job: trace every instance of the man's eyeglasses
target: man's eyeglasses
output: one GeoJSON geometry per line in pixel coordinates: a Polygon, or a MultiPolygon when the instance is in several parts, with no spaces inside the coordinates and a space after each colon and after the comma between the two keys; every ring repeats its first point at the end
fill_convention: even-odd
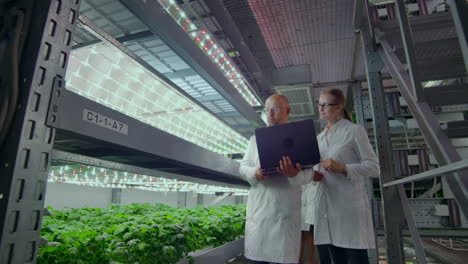
{"type": "Polygon", "coordinates": [[[275,107],[271,108],[264,108],[263,111],[265,113],[269,113],[271,111],[275,113],[278,113],[282,110],[278,107],[275,107]]]}
{"type": "Polygon", "coordinates": [[[334,104],[332,103],[329,104],[327,103],[324,104],[318,104],[319,109],[320,108],[324,108],[327,109],[331,107],[332,106],[339,105],[335,103],[334,104]]]}

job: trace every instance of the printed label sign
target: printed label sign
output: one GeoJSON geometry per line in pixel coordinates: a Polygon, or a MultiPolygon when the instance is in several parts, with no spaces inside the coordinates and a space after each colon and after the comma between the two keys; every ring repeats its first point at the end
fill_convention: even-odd
{"type": "Polygon", "coordinates": [[[84,120],[89,122],[106,128],[123,134],[128,135],[128,125],[118,121],[112,119],[108,117],[92,111],[87,109],[84,109],[83,114],[83,120],[84,120]]]}

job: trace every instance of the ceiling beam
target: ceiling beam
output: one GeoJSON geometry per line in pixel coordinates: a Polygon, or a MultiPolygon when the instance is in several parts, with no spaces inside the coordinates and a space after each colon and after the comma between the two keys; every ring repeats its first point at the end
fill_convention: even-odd
{"type": "MultiPolygon", "coordinates": [[[[115,39],[121,43],[126,42],[139,40],[145,38],[153,37],[154,35],[150,30],[146,30],[144,31],[139,32],[131,34],[130,34],[115,38],[115,39]]],[[[78,44],[73,46],[72,49],[75,49],[84,47],[95,44],[101,42],[101,40],[97,39],[96,39],[89,42],[83,43],[78,44]]]]}
{"type": "Polygon", "coordinates": [[[278,68],[272,71],[272,85],[275,86],[289,85],[305,83],[311,83],[312,79],[310,69],[310,65],[300,65],[278,68]]]}
{"type": "Polygon", "coordinates": [[[167,78],[171,80],[175,79],[188,77],[191,76],[198,75],[198,73],[194,70],[190,68],[191,69],[187,69],[173,72],[169,73],[164,73],[164,74],[167,78]]]}
{"type": "MultiPolygon", "coordinates": [[[[254,77],[256,81],[260,94],[264,91],[268,91],[271,87],[270,80],[266,77],[261,68],[257,62],[257,60],[247,45],[239,29],[226,8],[223,3],[223,1],[205,1],[212,14],[223,29],[225,34],[240,54],[240,58],[248,70],[254,77]]],[[[263,101],[267,98],[262,98],[263,101]]]]}

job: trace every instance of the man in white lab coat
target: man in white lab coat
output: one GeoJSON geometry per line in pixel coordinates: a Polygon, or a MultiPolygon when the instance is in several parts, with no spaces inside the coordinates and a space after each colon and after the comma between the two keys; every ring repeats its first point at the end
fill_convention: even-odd
{"type": "MultiPolygon", "coordinates": [[[[252,135],[248,148],[240,165],[240,176],[251,185],[248,198],[245,237],[245,256],[254,263],[297,263],[299,257],[301,230],[301,186],[289,184],[288,178],[282,175],[272,176],[265,175],[260,168],[259,159],[255,137],[252,135]]],[[[290,110],[287,98],[282,95],[276,94],[269,97],[265,104],[265,109],[269,126],[287,123],[290,110]]]]}

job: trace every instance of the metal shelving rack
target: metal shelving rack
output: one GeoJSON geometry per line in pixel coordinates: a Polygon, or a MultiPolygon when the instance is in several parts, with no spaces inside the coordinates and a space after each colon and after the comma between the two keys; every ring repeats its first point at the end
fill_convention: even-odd
{"type": "MultiPolygon", "coordinates": [[[[25,18],[34,17],[19,65],[19,97],[14,122],[0,153],[0,263],[35,263],[39,242],[39,236],[50,162],[69,162],[93,165],[155,176],[166,176],[184,180],[218,184],[225,186],[247,186],[238,177],[238,163],[190,143],[67,90],[64,78],[79,15],[81,0],[51,0],[35,1],[19,0],[14,4],[24,11],[25,18]],[[110,130],[83,120],[85,109],[101,114],[129,127],[127,134],[110,130]]],[[[468,174],[466,160],[462,161],[438,124],[420,89],[420,81],[431,79],[438,65],[447,65],[436,72],[440,78],[454,78],[466,75],[468,55],[466,39],[467,21],[462,15],[467,12],[466,1],[450,0],[451,14],[434,14],[408,18],[421,26],[413,28],[413,36],[419,35],[418,31],[455,29],[454,34],[437,39],[417,38],[414,42],[402,0],[397,0],[397,6],[389,4],[393,9],[397,8],[398,19],[381,22],[373,18],[374,9],[365,0],[356,0],[354,22],[362,40],[374,130],[381,167],[382,203],[374,201],[374,209],[377,233],[386,236],[388,261],[392,264],[403,263],[402,236],[413,236],[419,261],[424,264],[425,258],[418,236],[436,236],[467,237],[468,193],[468,174]],[[396,169],[391,147],[382,77],[384,65],[396,83],[429,146],[441,168],[395,182],[396,169]],[[425,201],[407,199],[401,184],[437,174],[445,176],[454,194],[453,198],[425,201]],[[430,207],[448,202],[465,218],[458,226],[465,229],[434,230],[417,228],[445,228],[436,216],[428,215],[430,207]],[[445,60],[442,55],[428,64],[427,57],[422,61],[415,60],[413,44],[421,51],[435,45],[441,50],[449,50],[453,56],[445,60]],[[400,28],[404,41],[398,41],[400,28]],[[403,61],[407,62],[409,74],[403,65],[403,61]],[[425,64],[419,75],[418,68],[425,64]]],[[[233,89],[229,89],[229,83],[174,21],[151,1],[120,1],[149,28],[146,32],[117,38],[121,41],[158,34],[177,51],[232,104],[242,117],[254,124],[263,124],[258,115],[233,89]]],[[[360,123],[365,124],[360,83],[352,83],[356,112],[360,123]]],[[[9,63],[1,61],[0,68],[2,75],[13,71],[9,63]]],[[[464,95],[465,84],[452,87],[458,95],[464,95]]],[[[463,96],[455,96],[459,102],[465,102],[463,96]]],[[[431,89],[434,94],[438,92],[439,87],[431,89]]],[[[229,115],[218,115],[221,119],[229,115]]],[[[455,220],[457,215],[449,215],[455,220]]],[[[0,6],[7,2],[2,0],[0,6]]]]}
{"type": "MultiPolygon", "coordinates": [[[[238,162],[194,144],[67,90],[64,78],[78,21],[92,28],[97,34],[123,49],[122,45],[98,27],[91,21],[79,16],[80,0],[67,1],[51,0],[47,1],[18,1],[14,4],[24,12],[24,18],[35,20],[31,25],[20,65],[20,95],[13,125],[0,154],[1,165],[0,210],[0,263],[35,263],[39,245],[39,236],[50,163],[75,163],[146,174],[152,176],[174,178],[180,180],[230,187],[247,187],[246,183],[238,177],[238,162]],[[115,122],[116,127],[106,127],[86,119],[89,113],[98,114],[115,122]]],[[[197,64],[199,72],[210,79],[211,84],[223,88],[219,89],[238,111],[254,125],[264,124],[253,108],[248,106],[237,92],[225,88],[230,85],[227,80],[204,56],[198,48],[179,27],[167,13],[159,22],[167,25],[157,34],[169,34],[161,31],[173,29],[178,33],[165,37],[166,41],[174,43],[186,55],[185,59],[197,64]],[[184,51],[181,46],[191,47],[184,51]],[[195,60],[190,56],[200,56],[195,60]],[[178,35],[178,40],[171,39],[178,35]]],[[[145,7],[136,2],[123,1],[130,6],[137,7],[144,11],[145,7]]],[[[2,72],[9,73],[8,65],[1,64],[2,72]]],[[[159,77],[172,84],[167,78],[154,71],[159,77]]],[[[202,103],[197,103],[200,108],[210,112],[202,103]]],[[[0,2],[3,9],[4,1],[0,2]]],[[[217,118],[223,122],[222,117],[217,118]]]]}
{"type": "MultiPolygon", "coordinates": [[[[426,98],[429,93],[442,95],[446,90],[444,86],[431,88],[427,94],[420,81],[427,80],[457,78],[466,76],[466,66],[463,62],[468,56],[466,48],[466,19],[460,16],[466,8],[466,1],[450,1],[451,13],[428,14],[425,1],[417,1],[420,16],[408,17],[404,0],[397,0],[392,3],[387,2],[383,3],[388,12],[387,21],[381,21],[378,16],[377,7],[370,5],[368,1],[355,1],[354,25],[361,38],[366,70],[376,147],[381,165],[380,186],[382,201],[374,201],[374,217],[378,234],[385,236],[388,263],[404,263],[403,242],[402,236],[410,235],[414,243],[418,263],[427,263],[420,236],[439,236],[466,237],[466,232],[468,211],[468,161],[461,158],[442,129],[426,98]],[[390,140],[384,87],[382,83],[383,72],[389,73],[396,85],[399,92],[407,103],[409,111],[416,121],[428,147],[441,167],[397,180],[397,167],[390,140]],[[443,199],[408,199],[403,184],[440,175],[444,176],[454,196],[443,199]],[[420,228],[446,228],[429,208],[448,202],[456,210],[450,213],[450,217],[465,219],[454,226],[462,229],[441,231],[420,228]],[[435,217],[431,222],[430,217],[435,217]]],[[[365,127],[366,123],[362,103],[361,87],[357,84],[353,91],[358,121],[365,127]]],[[[451,97],[429,99],[431,104],[455,104],[459,102],[465,103],[463,99],[451,97]]],[[[453,95],[465,93],[463,84],[451,88],[457,91],[453,95]]],[[[371,261],[376,264],[377,259],[371,261]]]]}

